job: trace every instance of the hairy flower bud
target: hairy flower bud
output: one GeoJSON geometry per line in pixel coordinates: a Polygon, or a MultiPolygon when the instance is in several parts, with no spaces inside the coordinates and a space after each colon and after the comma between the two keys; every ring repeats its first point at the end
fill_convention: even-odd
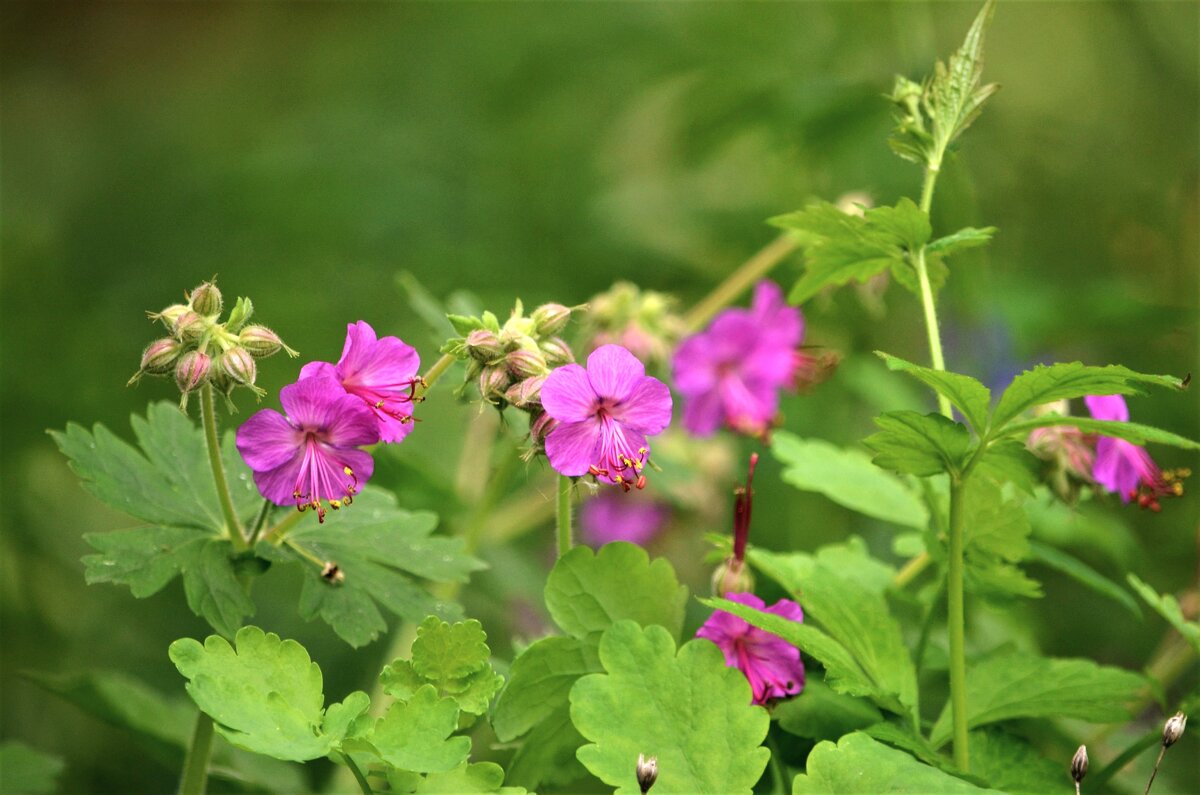
{"type": "Polygon", "coordinates": [[[221,353],[216,361],[216,369],[227,375],[235,382],[244,386],[253,386],[255,382],[257,373],[255,360],[247,349],[235,346],[221,353]]]}
{"type": "Polygon", "coordinates": [[[545,374],[524,379],[512,385],[505,393],[505,399],[510,403],[518,408],[525,409],[540,405],[540,395],[542,387],[546,379],[545,374]]]}
{"type": "Polygon", "coordinates": [[[530,426],[530,435],[534,442],[539,445],[544,445],[546,437],[557,425],[557,421],[544,411],[532,419],[530,426]]]}
{"type": "Polygon", "coordinates": [[[1165,722],[1162,737],[1162,743],[1164,747],[1169,747],[1175,743],[1182,737],[1186,725],[1187,717],[1183,712],[1178,712],[1165,722]]]}
{"type": "Polygon", "coordinates": [[[503,355],[504,351],[500,341],[496,334],[490,330],[480,328],[469,333],[465,340],[465,346],[470,356],[475,359],[484,362],[491,362],[503,355]]]}
{"type": "Polygon", "coordinates": [[[208,379],[211,367],[211,360],[208,355],[199,351],[193,350],[183,355],[175,366],[175,380],[181,392],[185,395],[197,389],[205,383],[208,379]]]}
{"type": "Polygon", "coordinates": [[[574,363],[575,359],[573,352],[565,341],[557,337],[552,337],[540,342],[540,348],[544,355],[547,365],[553,367],[574,363]]]}
{"type": "Polygon", "coordinates": [[[150,343],[143,352],[139,371],[156,375],[161,375],[172,371],[174,363],[182,351],[182,346],[180,342],[172,338],[162,338],[150,343]]]}
{"type": "Polygon", "coordinates": [[[729,558],[716,569],[712,577],[712,589],[715,596],[722,597],[729,593],[748,593],[753,591],[755,582],[751,571],[744,561],[740,561],[735,558],[729,558]]]}
{"type": "MultiPolygon", "coordinates": [[[[248,326],[242,330],[238,336],[239,345],[256,358],[264,358],[273,355],[286,347],[278,335],[270,329],[264,326],[255,324],[248,326]]],[[[295,352],[288,349],[290,355],[294,356],[295,352]]]]}
{"type": "Polygon", "coordinates": [[[180,316],[190,311],[188,307],[182,304],[174,304],[157,313],[148,313],[150,318],[162,322],[168,332],[174,333],[175,327],[180,316]]]}
{"type": "Polygon", "coordinates": [[[207,325],[205,319],[195,312],[188,310],[178,315],[172,327],[172,332],[176,338],[186,343],[197,343],[203,335],[207,325]]]}
{"type": "Polygon", "coordinates": [[[510,373],[517,379],[525,379],[548,374],[549,370],[546,360],[540,351],[534,351],[523,349],[518,349],[507,354],[505,361],[510,373]]]}
{"type": "Polygon", "coordinates": [[[193,290],[189,296],[189,304],[193,311],[205,317],[214,317],[220,314],[223,306],[223,299],[220,291],[213,282],[204,282],[193,290]]]}
{"type": "Polygon", "coordinates": [[[503,368],[495,367],[485,367],[479,375],[479,388],[481,396],[485,401],[496,402],[505,398],[505,393],[510,383],[509,375],[503,368]]]}
{"type": "Polygon", "coordinates": [[[1086,746],[1081,744],[1072,759],[1070,768],[1072,777],[1077,784],[1082,781],[1087,772],[1089,763],[1086,746]]]}
{"type": "Polygon", "coordinates": [[[644,754],[639,754],[636,767],[636,776],[642,795],[646,795],[656,781],[658,773],[657,759],[654,755],[647,758],[644,754]]]}
{"type": "Polygon", "coordinates": [[[540,306],[532,312],[531,317],[533,324],[533,333],[537,336],[551,336],[556,334],[564,328],[570,319],[571,309],[560,304],[548,303],[540,306]]]}

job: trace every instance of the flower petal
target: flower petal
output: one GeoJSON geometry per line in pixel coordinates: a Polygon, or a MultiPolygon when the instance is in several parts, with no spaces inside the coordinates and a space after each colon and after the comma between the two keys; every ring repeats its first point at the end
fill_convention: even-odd
{"type": "Polygon", "coordinates": [[[559,421],[568,423],[579,422],[593,418],[598,407],[599,400],[590,382],[587,371],[578,364],[569,364],[552,370],[542,386],[540,396],[543,407],[550,416],[559,421]]]}
{"type": "Polygon", "coordinates": [[[764,339],[768,339],[774,344],[792,348],[800,344],[804,333],[804,319],[799,309],[786,305],[781,288],[771,280],[763,280],[756,285],[752,302],[751,313],[764,335],[764,339]]]}
{"type": "Polygon", "coordinates": [[[354,346],[337,366],[346,389],[353,392],[357,386],[386,395],[391,394],[398,395],[407,394],[411,383],[418,373],[420,361],[417,351],[399,338],[391,336],[375,340],[372,332],[369,346],[363,341],[368,335],[360,334],[354,346]]]}
{"type": "Polygon", "coordinates": [[[715,432],[720,426],[724,415],[722,398],[719,390],[714,388],[685,401],[683,416],[683,422],[688,431],[697,436],[708,436],[715,432]]]}
{"type": "Polygon", "coordinates": [[[322,499],[341,499],[345,497],[348,486],[356,484],[352,493],[357,494],[373,474],[374,464],[372,456],[367,452],[356,449],[333,448],[327,445],[319,445],[318,461],[324,469],[322,475],[333,487],[329,493],[323,493],[318,496],[322,499]],[[345,472],[346,467],[351,468],[352,476],[348,476],[345,472]]]}
{"type": "Polygon", "coordinates": [[[668,387],[656,378],[645,376],[634,388],[627,398],[613,406],[610,413],[616,419],[631,429],[647,435],[653,435],[660,432],[670,424],[672,413],[672,399],[668,387]]]}
{"type": "Polygon", "coordinates": [[[262,409],[245,421],[237,430],[236,445],[247,465],[256,472],[271,470],[293,459],[301,449],[304,434],[291,425],[283,415],[272,409],[262,409]]]}
{"type": "Polygon", "coordinates": [[[385,443],[399,443],[413,430],[415,424],[411,421],[403,421],[382,411],[371,408],[377,421],[380,440],[385,443]]]}
{"type": "Polygon", "coordinates": [[[315,431],[326,426],[333,421],[337,408],[337,401],[348,396],[346,392],[336,380],[325,377],[312,377],[302,379],[283,388],[280,392],[280,401],[292,423],[302,430],[315,431]]]}
{"type": "Polygon", "coordinates": [[[546,453],[552,467],[561,474],[569,476],[580,476],[586,474],[589,468],[598,460],[600,437],[600,421],[593,419],[577,422],[565,422],[558,425],[552,430],[546,439],[546,453]]]}
{"type": "Polygon", "coordinates": [[[315,361],[306,364],[301,368],[298,380],[303,379],[317,377],[324,377],[340,381],[338,374],[334,365],[330,363],[321,361],[315,361]]]}
{"type": "Polygon", "coordinates": [[[603,400],[618,402],[626,399],[645,375],[644,365],[626,349],[617,345],[605,345],[598,348],[589,355],[587,362],[587,374],[595,393],[603,400]]]}
{"type": "Polygon", "coordinates": [[[380,440],[380,426],[375,414],[362,400],[352,395],[342,393],[341,397],[333,402],[333,414],[320,435],[321,441],[335,447],[350,448],[374,443],[380,440]]]}
{"type": "Polygon", "coordinates": [[[686,395],[693,395],[714,388],[718,379],[717,367],[718,363],[711,354],[707,334],[697,334],[683,340],[678,347],[672,361],[672,380],[677,390],[686,395]]]}
{"type": "Polygon", "coordinates": [[[370,352],[377,340],[376,331],[367,323],[361,320],[347,325],[347,334],[342,354],[337,364],[339,371],[344,374],[348,372],[356,372],[369,356],[370,352]]]}
{"type": "Polygon", "coordinates": [[[1129,420],[1129,412],[1124,397],[1120,395],[1110,395],[1106,396],[1085,396],[1085,402],[1090,413],[1095,419],[1126,422],[1129,420]]]}
{"type": "Polygon", "coordinates": [[[298,448],[293,458],[274,468],[266,470],[255,470],[253,474],[255,483],[262,495],[268,500],[277,505],[295,505],[297,501],[294,495],[304,454],[303,448],[298,448]]]}

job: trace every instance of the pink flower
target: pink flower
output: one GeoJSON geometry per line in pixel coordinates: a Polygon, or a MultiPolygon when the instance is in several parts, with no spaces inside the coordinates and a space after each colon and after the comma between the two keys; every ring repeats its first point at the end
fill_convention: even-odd
{"type": "MultiPolygon", "coordinates": [[[[1182,486],[1173,473],[1163,473],[1144,448],[1122,439],[1102,436],[1097,440],[1093,476],[1094,480],[1108,491],[1118,493],[1123,503],[1136,497],[1140,506],[1156,511],[1160,509],[1158,498],[1166,496],[1177,496],[1182,493],[1182,486]]],[[[1128,422],[1129,414],[1125,399],[1120,395],[1087,396],[1084,401],[1094,419],[1128,422]]]]}
{"type": "Polygon", "coordinates": [[[769,281],[762,281],[756,286],[751,309],[732,308],[720,312],[705,331],[685,339],[678,348],[673,360],[675,386],[685,396],[684,425],[696,435],[709,435],[723,424],[749,435],[759,435],[767,430],[777,414],[780,389],[794,387],[797,370],[802,361],[797,348],[803,338],[804,324],[800,310],[785,305],[780,287],[769,281]]]}
{"type": "Polygon", "coordinates": [[[619,495],[610,490],[606,491],[586,501],[580,511],[580,527],[584,538],[591,544],[597,546],[616,541],[626,541],[641,545],[649,543],[662,529],[671,513],[668,506],[648,496],[619,495]]]}
{"type": "MultiPolygon", "coordinates": [[[[739,668],[751,684],[754,704],[766,704],[769,700],[787,698],[802,692],[805,680],[805,670],[798,648],[779,637],[753,626],[735,615],[718,610],[697,631],[696,636],[714,642],[723,652],[727,666],[739,668]]],[[[767,609],[762,600],[750,593],[728,593],[724,598],[798,622],[804,621],[801,607],[792,601],[783,598],[767,609]]]]}
{"type": "Polygon", "coordinates": [[[643,364],[623,347],[605,344],[588,357],[586,368],[571,364],[552,370],[541,390],[541,400],[546,413],[558,422],[545,439],[546,453],[554,469],[566,476],[591,475],[607,482],[620,485],[627,491],[633,486],[644,488],[645,477],[642,471],[649,454],[647,436],[657,434],[670,423],[672,402],[669,390],[661,381],[646,375],[643,364]]]}
{"type": "Polygon", "coordinates": [[[348,503],[373,473],[373,460],[369,454],[356,448],[379,441],[379,427],[373,414],[360,399],[346,393],[334,379],[312,376],[285,387],[280,391],[280,400],[287,416],[271,409],[259,410],[238,429],[236,441],[238,450],[253,473],[256,485],[265,498],[278,505],[294,504],[301,511],[310,508],[316,510],[320,521],[324,520],[326,501],[335,510],[348,503]]]}
{"type": "Polygon", "coordinates": [[[302,368],[299,378],[326,377],[336,380],[346,392],[359,398],[369,406],[378,422],[380,440],[384,442],[401,442],[413,426],[411,404],[419,400],[415,395],[415,389],[422,382],[418,372],[420,363],[417,351],[395,336],[378,339],[372,327],[363,320],[348,325],[346,341],[341,357],[336,365],[325,362],[311,362],[302,368]]]}

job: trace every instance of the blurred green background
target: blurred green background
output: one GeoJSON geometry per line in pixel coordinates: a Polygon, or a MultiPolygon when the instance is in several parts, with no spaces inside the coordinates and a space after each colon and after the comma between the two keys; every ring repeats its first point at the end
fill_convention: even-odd
{"type": "MultiPolygon", "coordinates": [[[[178,583],[148,601],[82,581],[83,533],[126,524],[80,489],[44,430],[99,421],[128,437],[128,416],[151,399],[175,399],[167,381],[125,388],[143,346],[158,334],[144,316],[216,272],[227,295],[251,295],[261,319],[310,359],[336,359],[347,322],[362,318],[415,344],[430,364],[438,346],[395,279],[408,270],[437,297],[467,289],[500,314],[514,301],[579,303],[619,278],[678,294],[686,307],[773,236],[764,218],[856,190],[883,204],[918,191],[920,172],[888,151],[888,92],[895,72],[918,78],[958,44],[977,8],[974,3],[827,3],[64,4],[4,2],[0,34],[1,410],[3,429],[0,734],[66,757],[62,792],[166,791],[177,771],[141,756],[125,733],[86,716],[18,676],[22,669],[67,672],[97,668],[131,671],[165,692],[183,691],[165,650],[172,639],[208,632],[186,609],[178,583]]],[[[1000,227],[992,247],[958,258],[941,304],[950,367],[999,384],[1032,362],[1074,358],[1178,375],[1200,370],[1197,323],[1200,288],[1200,5],[1149,3],[1000,3],[987,47],[985,79],[1003,84],[939,183],[932,217],[936,234],[967,225],[1000,227]]],[[[1139,622],[1071,582],[1036,569],[1047,596],[994,619],[1045,651],[1140,669],[1165,629],[1155,616],[1139,622]]],[[[927,358],[917,302],[893,285],[879,313],[847,291],[807,306],[808,341],[860,356],[877,347],[920,362],[927,358]]],[[[1109,504],[1127,564],[1161,591],[1179,591],[1195,580],[1199,504],[1192,494],[1152,515],[1109,504]]],[[[781,485],[769,456],[759,480],[754,541],[778,549],[808,549],[859,532],[886,555],[889,532],[822,499],[781,485]]],[[[785,402],[788,429],[848,444],[863,437],[891,395],[864,359],[815,392],[785,402]]],[[[454,406],[446,389],[426,421],[380,470],[409,506],[433,500],[424,484],[453,474],[441,451],[457,449],[469,409],[454,406]]],[[[295,581],[260,583],[258,623],[307,644],[335,697],[365,684],[380,666],[386,642],[353,653],[322,625],[304,624],[260,588],[296,593],[295,581]]],[[[483,553],[536,603],[548,531],[536,530],[516,546],[483,553]]],[[[1199,437],[1198,391],[1130,400],[1133,419],[1199,437]]],[[[695,587],[704,587],[701,535],[724,525],[677,529],[671,557],[695,587]]],[[[281,358],[262,363],[260,384],[273,392],[296,377],[297,363],[281,358]]],[[[504,654],[510,629],[481,590],[477,613],[504,654]]],[[[1181,757],[1159,786],[1187,791],[1181,757]]],[[[1162,464],[1198,466],[1194,456],[1154,449],[1162,464]]],[[[1085,549],[1075,552],[1119,580],[1119,569],[1085,549]]],[[[774,273],[786,285],[799,270],[793,260],[774,273]]]]}

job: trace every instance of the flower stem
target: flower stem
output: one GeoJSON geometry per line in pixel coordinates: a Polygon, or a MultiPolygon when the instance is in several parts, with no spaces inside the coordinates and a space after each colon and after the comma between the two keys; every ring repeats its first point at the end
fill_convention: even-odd
{"type": "Polygon", "coordinates": [[[430,368],[423,377],[424,383],[422,392],[427,392],[453,364],[457,361],[455,357],[449,354],[443,354],[430,368]]]}
{"type": "Polygon", "coordinates": [[[965,647],[964,574],[964,527],[963,482],[960,476],[952,475],[950,491],[949,544],[947,583],[949,650],[949,671],[953,726],[953,755],[956,766],[964,772],[969,772],[965,647]]]}
{"type": "Polygon", "coordinates": [[[348,753],[343,753],[342,755],[347,767],[354,776],[360,788],[363,795],[372,795],[373,792],[367,779],[360,769],[348,753]]]}
{"type": "Polygon", "coordinates": [[[894,586],[898,589],[905,587],[914,580],[932,563],[932,559],[927,552],[923,552],[910,559],[894,576],[892,582],[894,586]]]}
{"type": "MultiPolygon", "coordinates": [[[[945,371],[945,365],[935,303],[927,267],[925,245],[917,250],[914,264],[918,279],[922,306],[930,351],[931,366],[937,371],[945,371]]],[[[937,166],[928,166],[924,173],[920,208],[927,216],[930,211],[933,193],[938,173],[937,166]]],[[[937,397],[940,413],[948,418],[952,418],[952,412],[949,400],[939,393],[937,397]]]]}
{"type": "Polygon", "coordinates": [[[747,260],[712,291],[685,314],[683,319],[686,333],[698,332],[716,313],[736,299],[756,281],[764,276],[788,254],[792,252],[798,245],[795,239],[789,234],[784,233],[761,249],[747,260]]]}
{"type": "Polygon", "coordinates": [[[201,412],[207,450],[217,492],[229,537],[235,549],[240,552],[249,548],[232,501],[224,468],[216,426],[214,392],[212,384],[205,384],[201,391],[201,412]]]}
{"type": "Polygon", "coordinates": [[[287,534],[300,520],[305,514],[297,510],[290,513],[283,519],[261,536],[262,540],[275,544],[278,544],[283,541],[287,534]]]}
{"type": "Polygon", "coordinates": [[[1155,779],[1160,765],[1162,761],[1167,747],[1166,745],[1162,745],[1144,792],[1144,795],[1148,795],[1155,779]]]}
{"type": "Polygon", "coordinates": [[[571,478],[560,474],[558,484],[556,512],[557,557],[561,558],[573,545],[571,495],[572,485],[571,478]]]}
{"type": "Polygon", "coordinates": [[[1146,750],[1161,742],[1161,731],[1156,729],[1146,733],[1123,751],[1099,772],[1089,778],[1089,784],[1094,790],[1103,791],[1108,781],[1131,761],[1146,750]]]}
{"type": "Polygon", "coordinates": [[[180,795],[204,795],[206,789],[207,771],[214,729],[213,719],[203,712],[199,712],[195,724],[191,742],[186,754],[179,789],[180,795]]]}

